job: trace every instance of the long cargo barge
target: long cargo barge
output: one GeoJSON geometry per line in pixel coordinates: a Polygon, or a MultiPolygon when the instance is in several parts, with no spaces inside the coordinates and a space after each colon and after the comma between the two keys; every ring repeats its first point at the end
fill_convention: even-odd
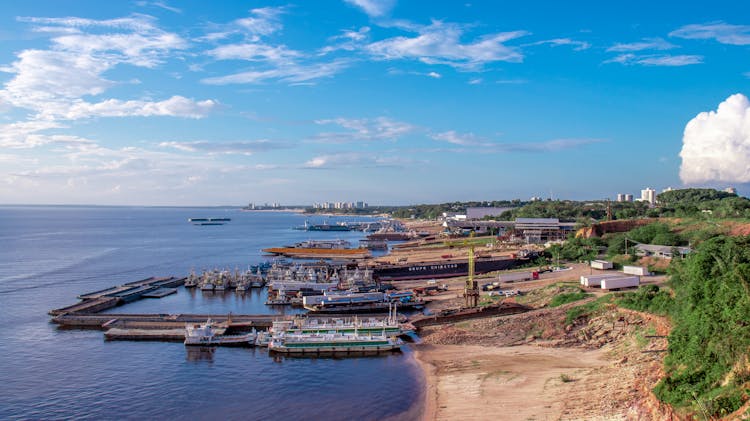
{"type": "MultiPolygon", "coordinates": [[[[373,278],[382,281],[392,281],[421,279],[442,278],[462,276],[468,276],[468,259],[450,260],[389,265],[382,265],[373,267],[373,278]]],[[[495,271],[511,269],[527,262],[529,259],[522,259],[507,257],[500,257],[480,258],[475,259],[474,268],[475,275],[495,271]]]]}
{"type": "Polygon", "coordinates": [[[289,257],[306,258],[363,258],[368,257],[372,254],[366,249],[343,249],[317,248],[309,247],[305,248],[301,247],[275,247],[271,248],[263,249],[263,252],[271,254],[289,257]]]}

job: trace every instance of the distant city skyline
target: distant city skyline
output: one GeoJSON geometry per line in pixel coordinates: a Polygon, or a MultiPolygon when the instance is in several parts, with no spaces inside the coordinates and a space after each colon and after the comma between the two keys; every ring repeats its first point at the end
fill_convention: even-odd
{"type": "Polygon", "coordinates": [[[215,3],[191,1],[60,2],[48,1],[0,3],[0,116],[0,204],[203,205],[242,205],[249,203],[313,204],[329,197],[348,204],[365,200],[370,206],[538,198],[594,200],[639,193],[645,186],[736,188],[739,195],[750,194],[750,61],[750,3],[731,1],[712,2],[710,6],[680,2],[631,2],[619,5],[588,1],[571,4],[543,1],[509,4],[492,1],[458,2],[338,0],[315,2],[252,1],[215,3]]]}

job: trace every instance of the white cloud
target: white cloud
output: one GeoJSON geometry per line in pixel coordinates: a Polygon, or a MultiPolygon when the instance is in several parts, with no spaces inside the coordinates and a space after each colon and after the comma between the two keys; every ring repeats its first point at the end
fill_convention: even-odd
{"type": "Polygon", "coordinates": [[[428,64],[446,64],[464,70],[478,70],[485,64],[499,61],[508,62],[520,62],[524,59],[519,49],[507,45],[503,43],[529,34],[525,31],[517,31],[485,34],[471,42],[464,43],[460,40],[464,34],[463,26],[457,24],[434,21],[431,25],[414,27],[410,29],[402,27],[418,34],[414,37],[399,36],[375,42],[365,46],[366,51],[376,58],[384,60],[407,59],[415,59],[428,64]]]}
{"type": "Polygon", "coordinates": [[[680,153],[682,160],[680,171],[680,179],[687,184],[722,182],[749,183],[750,177],[750,102],[746,96],[741,94],[734,94],[721,103],[716,111],[702,112],[688,122],[684,130],[682,149],[680,153]]]}
{"type": "Polygon", "coordinates": [[[234,36],[240,36],[249,41],[257,41],[263,36],[267,36],[273,34],[282,30],[283,26],[280,18],[286,11],[286,7],[266,7],[249,10],[249,17],[234,20],[226,24],[214,25],[211,31],[199,39],[205,41],[216,41],[228,38],[234,36]]]}
{"type": "Polygon", "coordinates": [[[607,52],[630,52],[646,50],[665,50],[677,48],[677,46],[668,42],[661,38],[645,38],[640,41],[631,43],[618,43],[606,49],[607,52]]]}
{"type": "Polygon", "coordinates": [[[23,121],[4,125],[0,125],[0,147],[12,149],[24,149],[53,144],[71,147],[78,147],[93,144],[91,140],[76,136],[57,134],[42,133],[54,129],[61,129],[66,127],[58,123],[50,121],[23,121]]]}
{"type": "Polygon", "coordinates": [[[488,145],[487,141],[478,137],[472,133],[458,133],[454,130],[438,133],[431,135],[431,137],[435,140],[447,142],[456,145],[469,146],[488,145]]]}
{"type": "Polygon", "coordinates": [[[293,84],[311,81],[335,75],[348,65],[348,61],[344,60],[335,60],[331,62],[307,64],[289,64],[269,69],[248,71],[222,76],[207,78],[202,80],[203,83],[215,85],[240,84],[250,84],[261,83],[270,80],[279,80],[293,84]]]}
{"type": "MultiPolygon", "coordinates": [[[[339,59],[327,62],[316,62],[311,56],[283,45],[271,45],[262,38],[283,29],[279,16],[284,12],[284,8],[264,8],[251,10],[253,16],[233,22],[226,31],[210,34],[203,40],[215,41],[239,32],[238,27],[249,32],[242,42],[223,44],[205,52],[216,60],[241,60],[253,63],[251,69],[231,74],[205,78],[200,82],[215,85],[242,84],[255,84],[273,80],[285,82],[294,85],[311,84],[316,80],[334,75],[347,66],[349,60],[339,59]]],[[[333,51],[344,47],[326,47],[320,51],[321,56],[333,51]]],[[[351,39],[357,38],[356,33],[350,32],[351,39]]]]}
{"type": "Polygon", "coordinates": [[[165,61],[173,51],[187,48],[188,43],[176,34],[163,31],[156,26],[154,18],[143,15],[135,15],[125,18],[98,20],[72,17],[64,18],[42,18],[34,17],[18,18],[22,22],[72,30],[52,37],[50,49],[31,49],[18,52],[16,61],[1,70],[15,74],[0,91],[0,101],[17,107],[35,111],[37,119],[76,119],[94,116],[129,116],[166,115],[196,118],[204,116],[217,102],[210,100],[197,102],[180,96],[175,96],[163,101],[105,99],[92,103],[83,98],[103,95],[106,91],[119,83],[106,79],[103,75],[122,63],[151,69],[165,61]],[[96,31],[90,34],[84,30],[96,31]]]}
{"type": "Polygon", "coordinates": [[[182,142],[174,141],[159,143],[160,147],[172,148],[187,152],[199,152],[211,154],[234,154],[251,155],[256,153],[288,147],[289,145],[283,142],[262,139],[260,140],[225,142],[203,141],[182,142]]]}
{"type": "Polygon", "coordinates": [[[344,132],[326,132],[318,134],[309,139],[321,143],[349,143],[359,141],[394,140],[407,134],[416,131],[417,127],[407,123],[401,122],[385,117],[380,117],[373,119],[351,119],[343,118],[316,120],[315,124],[324,125],[334,124],[348,130],[344,132]]]}
{"type": "Polygon", "coordinates": [[[703,63],[703,56],[697,55],[638,55],[630,53],[625,54],[621,54],[611,59],[605,61],[604,63],[618,63],[626,65],[664,66],[669,66],[673,67],[690,65],[703,63]]]}
{"type": "Polygon", "coordinates": [[[402,167],[412,165],[415,160],[401,156],[388,156],[358,153],[359,152],[345,152],[318,156],[311,159],[304,164],[303,168],[316,169],[349,168],[355,167],[357,168],[370,167],[402,167]]]}
{"type": "Polygon", "coordinates": [[[176,13],[181,14],[182,10],[178,8],[170,6],[166,2],[160,1],[146,1],[140,0],[135,3],[139,6],[144,7],[154,7],[159,8],[176,13]]]}
{"type": "Polygon", "coordinates": [[[585,50],[591,47],[590,43],[583,41],[579,41],[568,38],[558,38],[554,39],[546,40],[534,42],[526,45],[530,46],[541,45],[549,45],[553,47],[564,46],[572,46],[574,51],[580,51],[585,50]]]}
{"type": "Polygon", "coordinates": [[[427,76],[438,79],[442,77],[443,76],[439,73],[433,71],[428,73],[427,72],[427,76]]]}
{"type": "Polygon", "coordinates": [[[436,140],[450,143],[454,145],[473,147],[464,151],[480,151],[488,153],[538,152],[550,152],[570,149],[590,144],[602,142],[598,139],[558,139],[542,142],[508,143],[495,142],[478,136],[473,133],[461,133],[451,130],[449,131],[432,134],[431,137],[436,140]]]}
{"type": "Polygon", "coordinates": [[[209,55],[218,60],[228,60],[267,61],[279,63],[287,63],[302,55],[300,52],[289,49],[282,45],[278,46],[272,46],[260,43],[243,43],[241,44],[229,44],[220,46],[206,52],[209,55]]]}
{"type": "Polygon", "coordinates": [[[670,33],[669,36],[688,39],[713,39],[722,44],[737,45],[750,45],[750,26],[744,25],[736,25],[728,24],[720,21],[701,24],[693,24],[684,26],[670,33]]]}
{"type": "Polygon", "coordinates": [[[388,14],[392,9],[395,4],[395,0],[345,0],[345,2],[358,7],[362,9],[368,16],[373,17],[381,17],[388,14]]]}

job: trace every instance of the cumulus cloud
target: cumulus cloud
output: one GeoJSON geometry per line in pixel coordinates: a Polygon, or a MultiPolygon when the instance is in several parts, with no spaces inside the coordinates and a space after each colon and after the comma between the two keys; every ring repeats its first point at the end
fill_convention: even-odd
{"type": "Polygon", "coordinates": [[[702,112],[688,122],[684,130],[683,145],[680,155],[682,162],[680,170],[680,177],[684,184],[723,182],[750,183],[750,102],[746,96],[738,93],[729,97],[719,105],[716,111],[702,112]]]}
{"type": "Polygon", "coordinates": [[[398,121],[385,117],[379,117],[374,119],[356,119],[340,118],[316,120],[315,123],[321,125],[337,125],[346,130],[341,132],[328,132],[320,133],[310,138],[312,141],[320,143],[349,143],[359,141],[394,140],[407,134],[416,131],[417,127],[407,123],[398,121]]]}
{"type": "Polygon", "coordinates": [[[750,45],[750,26],[744,25],[734,25],[719,21],[700,24],[692,24],[684,26],[670,33],[669,36],[688,39],[713,39],[722,44],[737,45],[750,45]]]}
{"type": "Polygon", "coordinates": [[[391,10],[395,4],[395,0],[345,0],[345,2],[360,8],[369,16],[374,18],[377,17],[381,17],[388,14],[391,10]]]}
{"type": "Polygon", "coordinates": [[[505,42],[527,35],[527,31],[515,31],[486,34],[470,42],[461,42],[465,31],[463,26],[457,24],[434,21],[429,26],[407,25],[401,25],[402,29],[418,33],[412,37],[402,36],[390,38],[368,44],[363,48],[374,57],[381,60],[414,59],[429,64],[443,64],[469,71],[476,71],[486,64],[499,61],[510,62],[519,62],[523,61],[523,55],[518,48],[505,45],[505,42]]]}

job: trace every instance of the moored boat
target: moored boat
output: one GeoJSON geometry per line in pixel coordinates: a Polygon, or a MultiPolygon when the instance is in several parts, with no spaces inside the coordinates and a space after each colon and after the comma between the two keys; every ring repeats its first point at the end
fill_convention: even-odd
{"type": "Polygon", "coordinates": [[[188,346],[254,346],[257,338],[257,334],[254,330],[249,333],[238,335],[222,335],[218,334],[219,330],[215,326],[213,322],[209,319],[205,324],[187,324],[185,330],[185,339],[184,344],[188,346]]]}
{"type": "Polygon", "coordinates": [[[375,353],[391,351],[399,349],[404,343],[399,339],[394,337],[388,337],[383,331],[380,335],[336,332],[334,333],[290,334],[285,334],[273,337],[268,344],[269,351],[282,354],[303,355],[312,355],[350,353],[375,353]]]}

